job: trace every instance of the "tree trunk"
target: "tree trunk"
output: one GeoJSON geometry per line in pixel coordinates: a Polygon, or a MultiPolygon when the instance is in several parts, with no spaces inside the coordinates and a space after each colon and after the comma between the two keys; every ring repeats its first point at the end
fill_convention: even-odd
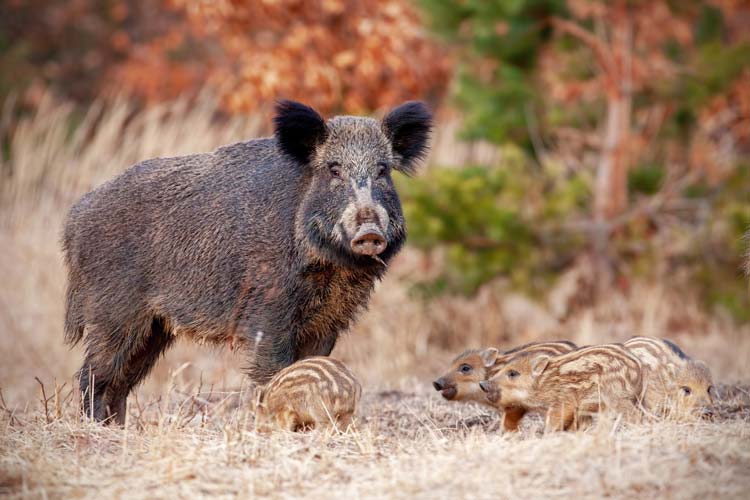
{"type": "Polygon", "coordinates": [[[608,99],[607,117],[604,140],[596,177],[594,208],[594,215],[597,222],[603,223],[622,213],[627,205],[627,178],[628,162],[626,150],[630,124],[631,101],[630,96],[624,92],[617,92],[608,99]]]}
{"type": "Polygon", "coordinates": [[[618,20],[613,27],[610,57],[604,64],[606,75],[607,114],[602,147],[595,182],[594,205],[594,217],[597,228],[593,237],[594,262],[596,266],[597,284],[597,291],[601,294],[611,287],[614,275],[613,265],[609,254],[609,244],[612,233],[611,221],[626,210],[628,203],[628,168],[631,161],[629,147],[631,124],[633,86],[632,85],[633,27],[626,1],[618,1],[615,5],[618,20]]]}
{"type": "Polygon", "coordinates": [[[630,129],[631,97],[629,92],[619,90],[611,94],[608,99],[607,116],[604,140],[595,181],[594,206],[595,231],[592,237],[597,295],[600,296],[613,286],[614,269],[609,255],[609,242],[611,234],[610,221],[625,210],[627,206],[627,174],[629,162],[627,144],[630,129]]]}

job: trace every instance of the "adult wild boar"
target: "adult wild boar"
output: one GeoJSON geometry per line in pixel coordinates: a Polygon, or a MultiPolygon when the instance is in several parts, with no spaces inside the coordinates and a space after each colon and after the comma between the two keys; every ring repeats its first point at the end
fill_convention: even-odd
{"type": "Polygon", "coordinates": [[[392,110],[381,122],[365,117],[339,116],[325,122],[316,111],[300,103],[284,101],[277,104],[274,137],[228,145],[210,153],[143,161],[81,198],[70,210],[64,229],[63,244],[68,276],[65,334],[67,343],[76,344],[85,336],[86,357],[78,376],[86,414],[96,419],[124,421],[126,397],[179,335],[200,341],[241,346],[246,351],[249,376],[257,383],[267,382],[277,371],[304,357],[330,354],[341,331],[347,328],[357,312],[366,305],[374,285],[407,236],[400,202],[391,177],[393,170],[411,174],[427,151],[432,116],[421,102],[408,102],[392,110]]]}

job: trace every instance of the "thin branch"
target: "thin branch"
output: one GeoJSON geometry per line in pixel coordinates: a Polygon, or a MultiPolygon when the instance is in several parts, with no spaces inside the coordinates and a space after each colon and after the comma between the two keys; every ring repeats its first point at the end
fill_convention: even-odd
{"type": "Polygon", "coordinates": [[[42,399],[44,407],[46,424],[47,423],[48,425],[51,421],[49,416],[48,401],[46,394],[44,385],[39,378],[35,376],[35,380],[37,381],[40,386],[42,395],[42,399]]]}
{"type": "Polygon", "coordinates": [[[677,191],[683,189],[693,183],[697,178],[697,173],[691,172],[666,187],[643,203],[626,212],[615,218],[610,222],[611,230],[621,227],[639,216],[645,214],[652,215],[660,211],[677,191]]]}
{"type": "Polygon", "coordinates": [[[212,396],[213,396],[214,385],[212,382],[209,392],[208,396],[206,398],[207,403],[203,406],[203,412],[201,420],[201,427],[202,429],[205,425],[209,409],[209,405],[211,401],[212,396]]]}
{"type": "Polygon", "coordinates": [[[15,417],[15,412],[8,408],[7,404],[5,400],[1,388],[0,390],[0,404],[3,405],[1,409],[7,413],[10,421],[9,423],[12,427],[15,421],[16,424],[21,424],[17,417],[15,417]]]}
{"type": "Polygon", "coordinates": [[[539,133],[538,121],[536,119],[529,103],[524,106],[524,111],[526,118],[526,124],[530,139],[535,153],[540,162],[543,162],[547,157],[547,152],[542,139],[539,133]]]}
{"type": "Polygon", "coordinates": [[[55,389],[54,400],[55,414],[55,418],[59,420],[62,416],[62,406],[63,402],[60,396],[61,392],[67,384],[65,381],[62,386],[58,385],[56,378],[55,380],[55,389]]]}
{"type": "Polygon", "coordinates": [[[617,69],[613,62],[611,50],[604,42],[595,35],[573,22],[557,17],[552,17],[550,20],[551,24],[563,32],[571,35],[578,39],[588,46],[592,51],[601,68],[607,73],[613,76],[617,74],[617,69]]]}
{"type": "MultiPolygon", "coordinates": [[[[673,195],[678,191],[688,186],[697,179],[698,175],[694,172],[688,174],[666,187],[661,191],[635,206],[630,210],[608,221],[599,221],[587,219],[570,221],[559,225],[547,226],[541,230],[546,231],[559,230],[566,231],[579,231],[592,234],[604,234],[608,235],[639,217],[644,216],[654,217],[665,209],[668,203],[673,200],[673,195]]],[[[690,207],[682,203],[678,208],[685,209],[690,207]]]]}

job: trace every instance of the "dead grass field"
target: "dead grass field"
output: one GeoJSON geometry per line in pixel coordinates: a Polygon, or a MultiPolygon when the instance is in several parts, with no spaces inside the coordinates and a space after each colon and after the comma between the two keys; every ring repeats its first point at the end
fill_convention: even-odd
{"type": "MultiPolygon", "coordinates": [[[[425,304],[409,294],[407,283],[420,264],[420,255],[408,250],[401,255],[375,293],[370,307],[332,354],[348,363],[361,379],[365,390],[357,427],[344,434],[325,433],[257,435],[252,429],[252,389],[241,373],[242,357],[226,350],[179,343],[129,401],[128,425],[123,429],[104,427],[80,420],[71,377],[83,359],[80,348],[70,350],[62,341],[64,276],[58,242],[64,212],[77,196],[141,158],[203,150],[259,134],[259,121],[242,119],[213,123],[210,103],[168,105],[133,117],[124,102],[84,117],[77,131],[69,131],[70,108],[48,101],[14,131],[10,158],[0,158],[0,386],[0,498],[170,498],[195,497],[422,498],[601,497],[748,498],[750,480],[750,327],[734,325],[727,317],[700,314],[691,294],[663,284],[638,283],[627,297],[616,294],[596,307],[556,316],[550,303],[536,304],[492,284],[472,298],[445,297],[425,304]],[[630,425],[604,418],[584,431],[543,435],[532,418],[522,433],[510,435],[498,431],[498,418],[478,406],[445,403],[428,385],[459,349],[484,345],[504,347],[536,339],[569,338],[581,344],[623,340],[635,334],[666,335],[709,364],[722,387],[718,419],[688,424],[670,422],[630,425]],[[42,404],[41,386],[48,401],[42,404]]],[[[434,159],[448,154],[452,163],[478,155],[485,159],[497,154],[487,147],[456,144],[448,133],[437,136],[434,159]]]]}

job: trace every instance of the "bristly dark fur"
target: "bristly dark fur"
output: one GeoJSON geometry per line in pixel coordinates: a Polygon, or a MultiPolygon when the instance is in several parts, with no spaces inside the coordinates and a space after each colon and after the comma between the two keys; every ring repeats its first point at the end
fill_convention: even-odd
{"type": "Polygon", "coordinates": [[[324,142],[327,136],[327,128],[324,120],[313,108],[300,103],[281,99],[276,105],[276,116],[274,117],[275,135],[282,150],[297,161],[304,164],[308,163],[316,146],[324,142]]]}
{"type": "Polygon", "coordinates": [[[685,360],[689,359],[689,358],[681,349],[681,348],[671,341],[666,339],[662,339],[663,342],[675,353],[680,359],[685,360]]]}
{"type": "Polygon", "coordinates": [[[392,143],[394,151],[402,157],[402,163],[399,170],[408,175],[413,174],[416,170],[417,163],[425,157],[429,149],[429,137],[432,127],[432,115],[424,103],[416,101],[410,101],[394,109],[383,120],[384,131],[392,143]]]}
{"type": "MultiPolygon", "coordinates": [[[[178,336],[221,345],[245,346],[248,375],[257,383],[265,383],[275,373],[301,358],[330,355],[339,336],[367,304],[374,286],[406,239],[402,207],[389,172],[381,173],[380,164],[401,164],[403,160],[376,119],[360,117],[336,117],[326,122],[310,107],[285,100],[278,104],[275,137],[228,145],[210,153],[143,161],[85,195],[69,210],[62,241],[68,280],[64,338],[72,345],[84,339],[87,355],[78,376],[86,413],[95,419],[124,421],[127,395],[146,375],[178,336]],[[387,247],[375,258],[355,251],[352,242],[358,230],[359,211],[377,212],[383,211],[369,223],[380,226],[387,247]],[[342,178],[334,178],[326,164],[339,161],[342,178]],[[367,196],[356,195],[354,190],[368,188],[367,196]]],[[[396,134],[402,151],[424,151],[424,134],[416,133],[409,120],[396,120],[402,125],[396,134]],[[409,137],[420,143],[409,148],[409,137]]]]}

